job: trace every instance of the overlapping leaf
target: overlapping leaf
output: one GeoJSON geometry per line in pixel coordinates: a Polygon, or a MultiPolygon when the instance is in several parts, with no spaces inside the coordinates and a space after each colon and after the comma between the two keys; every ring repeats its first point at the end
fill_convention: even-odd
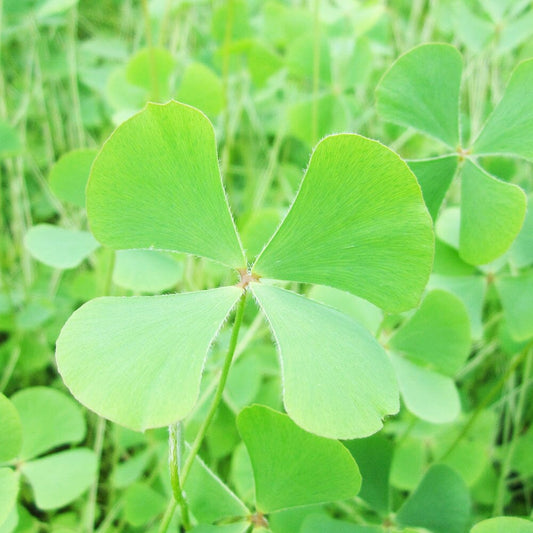
{"type": "Polygon", "coordinates": [[[400,56],[385,74],[377,88],[376,93],[378,111],[386,120],[406,126],[411,126],[440,140],[454,149],[459,145],[459,94],[462,70],[462,57],[455,47],[447,44],[423,44],[400,56]]]}
{"type": "Polygon", "coordinates": [[[515,155],[529,159],[533,159],[533,93],[530,89],[533,85],[533,58],[519,64],[513,72],[503,96],[501,100],[489,117],[483,129],[473,145],[474,153],[505,154],[515,155]]]}
{"type": "Polygon", "coordinates": [[[450,422],[456,418],[460,411],[459,395],[452,378],[462,366],[468,355],[470,344],[470,328],[468,315],[465,307],[459,298],[448,292],[437,290],[428,293],[421,306],[405,325],[400,328],[389,342],[393,352],[404,354],[405,358],[392,353],[392,361],[397,374],[402,395],[408,409],[421,418],[434,423],[450,422]]]}
{"type": "Polygon", "coordinates": [[[356,463],[348,451],[341,443],[308,433],[300,428],[287,416],[266,407],[257,405],[244,409],[237,417],[237,426],[250,455],[253,468],[256,488],[257,509],[263,512],[269,512],[294,507],[351,498],[357,494],[361,484],[361,477],[356,463]]]}
{"type": "Polygon", "coordinates": [[[425,528],[436,533],[464,533],[468,524],[470,513],[470,501],[468,489],[459,475],[452,469],[444,465],[436,464],[428,470],[417,489],[413,492],[400,509],[397,515],[397,522],[404,526],[411,526],[425,528]]]}
{"type": "Polygon", "coordinates": [[[39,224],[29,229],[25,236],[24,241],[25,247],[30,251],[31,255],[43,263],[49,266],[62,269],[67,269],[74,268],[78,265],[95,250],[98,248],[99,244],[89,232],[78,230],[63,228],[48,224],[39,224]]]}
{"type": "Polygon", "coordinates": [[[0,462],[8,461],[16,457],[19,453],[22,443],[22,428],[19,414],[12,402],[0,392],[0,419],[2,422],[2,432],[0,432],[0,462]]]}
{"type": "MultiPolygon", "coordinates": [[[[378,111],[387,120],[413,127],[445,142],[455,151],[464,152],[460,147],[459,126],[459,98],[461,78],[461,56],[455,48],[446,44],[426,44],[414,48],[399,58],[384,76],[376,90],[378,111]]],[[[520,188],[492,177],[471,161],[467,160],[463,172],[461,202],[460,255],[466,262],[476,265],[491,262],[507,250],[519,233],[525,214],[525,197],[520,188]]],[[[533,60],[521,63],[514,72],[502,99],[491,115],[470,150],[469,159],[484,154],[507,154],[529,158],[533,157],[531,149],[533,134],[533,105],[530,88],[533,81],[533,60]]],[[[438,168],[434,168],[433,176],[425,175],[423,166],[419,172],[426,202],[434,218],[447,188],[448,174],[444,177],[438,168]]],[[[426,162],[412,162],[414,171],[426,162]]]]}
{"type": "Polygon", "coordinates": [[[466,160],[462,175],[461,206],[461,218],[459,252],[462,258],[470,264],[485,264],[492,261],[504,253],[510,246],[519,233],[524,220],[526,209],[526,197],[522,189],[516,185],[504,182],[493,177],[472,162],[466,160]]]}

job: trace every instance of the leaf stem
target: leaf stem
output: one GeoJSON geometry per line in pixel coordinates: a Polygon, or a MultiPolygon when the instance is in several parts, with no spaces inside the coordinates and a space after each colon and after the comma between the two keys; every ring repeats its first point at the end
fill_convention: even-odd
{"type": "MultiPolygon", "coordinates": [[[[229,345],[222,369],[220,379],[215,392],[214,397],[206,417],[203,421],[199,430],[191,446],[189,453],[179,476],[179,487],[183,487],[189,474],[210,425],[217,411],[220,404],[233,358],[237,346],[238,336],[243,318],[247,292],[245,289],[242,294],[238,302],[229,345]]],[[[168,506],[159,529],[159,533],[166,533],[171,519],[178,502],[184,496],[180,488],[177,500],[173,485],[174,496],[168,506]]],[[[185,529],[188,529],[185,523],[183,523],[185,529]]]]}
{"type": "Polygon", "coordinates": [[[169,460],[170,478],[173,495],[175,500],[180,506],[183,525],[186,530],[191,528],[188,504],[183,492],[182,483],[180,480],[181,462],[184,442],[183,431],[183,425],[180,420],[178,423],[169,426],[169,460]]]}

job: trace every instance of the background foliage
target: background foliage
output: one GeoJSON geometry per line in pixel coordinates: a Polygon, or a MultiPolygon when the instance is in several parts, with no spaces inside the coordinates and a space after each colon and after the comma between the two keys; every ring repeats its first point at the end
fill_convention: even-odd
{"type": "MultiPolygon", "coordinates": [[[[361,268],[363,296],[386,308],[387,313],[360,297],[323,286],[307,260],[297,267],[310,270],[305,278],[292,277],[289,266],[263,258],[262,269],[290,282],[282,286],[335,308],[360,324],[361,338],[376,337],[394,366],[401,397],[400,413],[386,419],[382,430],[369,437],[340,442],[307,433],[283,414],[281,367],[266,319],[249,297],[224,396],[185,484],[195,532],[242,532],[252,528],[280,533],[413,531],[490,533],[532,531],[533,440],[531,399],[533,319],[533,218],[525,203],[532,194],[533,92],[533,7],[525,0],[266,1],[0,0],[0,410],[0,532],[156,532],[166,515],[173,532],[186,525],[172,506],[166,428],[137,432],[102,419],[73,400],[58,373],[53,351],[61,329],[71,314],[88,300],[104,296],[141,296],[202,290],[214,327],[208,332],[180,308],[156,308],[164,316],[175,313],[176,330],[158,330],[156,338],[176,343],[182,331],[189,332],[201,356],[237,295],[235,273],[207,259],[177,253],[109,248],[147,246],[162,234],[142,225],[135,228],[133,245],[114,242],[106,235],[108,221],[88,227],[84,188],[97,152],[115,128],[150,102],[175,100],[200,108],[213,123],[224,187],[249,261],[258,256],[293,201],[314,146],[327,134],[351,131],[379,141],[400,154],[417,178],[435,227],[435,261],[420,307],[401,313],[415,301],[386,305],[400,287],[395,281],[382,293],[373,268],[361,268]],[[223,295],[227,308],[215,308],[212,294],[223,295]]],[[[292,316],[288,293],[265,285],[254,290],[271,323],[294,320],[301,337],[286,333],[279,346],[311,341],[334,357],[335,328],[305,329],[316,312],[318,322],[329,323],[316,304],[308,303],[302,318],[292,316]]],[[[191,407],[176,441],[192,442],[206,416],[230,340],[231,328],[223,327],[207,358],[197,401],[191,407]]],[[[107,316],[100,299],[83,308],[84,316],[129,329],[130,339],[144,326],[147,310],[140,301],[135,317],[115,311],[107,316]]],[[[205,242],[179,243],[179,250],[219,259],[227,248],[207,232],[205,242]]],[[[292,249],[299,258],[306,252],[305,241],[281,232],[270,248],[282,258],[292,249]]],[[[218,229],[234,252],[226,262],[236,267],[241,258],[230,225],[218,229]]],[[[200,143],[196,155],[208,172],[217,172],[213,152],[200,143]]],[[[302,199],[298,235],[316,222],[302,199]]],[[[141,153],[147,173],[162,155],[156,148],[141,153]]],[[[309,169],[309,179],[329,170],[318,158],[309,169]]],[[[115,410],[114,417],[131,416],[127,397],[115,410]]],[[[326,367],[305,365],[311,379],[325,375],[326,367]]],[[[150,190],[140,183],[135,195],[141,208],[150,190]]],[[[90,217],[109,216],[97,203],[88,206],[90,217]]],[[[327,209],[316,230],[332,225],[332,211],[327,209]]],[[[381,392],[382,401],[392,406],[390,382],[381,392]]],[[[117,161],[101,158],[95,168],[117,167],[117,161]]],[[[300,387],[301,368],[284,386],[300,387]]],[[[105,406],[110,391],[102,385],[97,396],[105,406]]],[[[308,429],[316,420],[294,419],[308,429]]],[[[143,396],[132,384],[132,399],[143,396]]],[[[203,222],[201,211],[187,216],[203,222]]],[[[164,406],[155,410],[167,422],[164,406]]],[[[326,199],[327,188],[314,191],[326,199]]]]}

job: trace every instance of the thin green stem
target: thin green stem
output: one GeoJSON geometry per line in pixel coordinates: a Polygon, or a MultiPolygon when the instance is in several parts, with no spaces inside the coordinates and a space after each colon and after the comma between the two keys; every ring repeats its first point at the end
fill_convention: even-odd
{"type": "Polygon", "coordinates": [[[500,379],[484,397],[470,416],[470,417],[460,433],[444,453],[439,459],[441,461],[447,458],[453,451],[462,439],[466,436],[481,413],[490,403],[515,370],[521,363],[524,359],[533,345],[533,343],[529,343],[513,360],[504,374],[500,379]]]}
{"type": "MultiPolygon", "coordinates": [[[[182,469],[179,474],[180,487],[184,486],[209,427],[217,411],[222,398],[227,379],[237,344],[239,332],[242,324],[246,299],[247,291],[244,291],[241,296],[238,302],[229,345],[222,369],[220,378],[209,410],[192,444],[187,458],[182,469]]],[[[166,533],[169,524],[178,503],[175,496],[168,506],[159,529],[159,533],[166,533]]],[[[182,496],[178,496],[178,501],[181,497],[182,496]]]]}
{"type": "MultiPolygon", "coordinates": [[[[97,420],[95,438],[93,447],[97,462],[98,468],[98,474],[94,482],[91,486],[85,510],[85,530],[89,533],[93,533],[94,529],[99,482],[100,480],[100,469],[102,453],[105,439],[106,420],[98,415],[97,420]]],[[[107,296],[111,294],[112,284],[112,279],[115,262],[116,252],[110,249],[110,256],[105,278],[104,285],[102,291],[102,295],[107,296]]]]}
{"type": "Polygon", "coordinates": [[[180,505],[183,526],[187,530],[191,528],[188,504],[183,492],[182,483],[180,479],[181,461],[184,446],[183,425],[181,421],[177,423],[169,426],[169,464],[171,485],[175,501],[180,505]]]}
{"type": "Polygon", "coordinates": [[[177,504],[176,500],[173,497],[169,502],[159,528],[158,533],[166,533],[174,514],[177,504]]]}
{"type": "Polygon", "coordinates": [[[237,344],[239,331],[241,326],[244,313],[247,291],[244,291],[238,303],[229,346],[222,369],[220,380],[218,385],[210,408],[191,447],[189,454],[185,462],[181,476],[183,484],[187,478],[196,456],[202,444],[210,424],[216,413],[221,400],[233,358],[237,344]]]}

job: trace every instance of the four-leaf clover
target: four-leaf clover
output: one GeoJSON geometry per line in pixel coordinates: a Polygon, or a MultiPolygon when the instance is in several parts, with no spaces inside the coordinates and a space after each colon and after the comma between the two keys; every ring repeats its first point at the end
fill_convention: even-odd
{"type": "Polygon", "coordinates": [[[93,411],[119,424],[138,430],[168,425],[187,416],[197,400],[203,367],[209,347],[244,291],[250,291],[266,316],[278,346],[283,376],[284,404],[289,416],[305,430],[330,438],[364,437],[381,429],[383,417],[399,409],[398,387],[393,369],[383,348],[360,324],[332,308],[275,285],[274,280],[326,285],[356,294],[392,313],[416,307],[429,277],[433,256],[433,226],[416,179],[402,159],[380,143],[354,134],[330,135],[317,144],[295,199],[287,214],[252,266],[248,265],[225,195],[218,164],[214,131],[208,119],[196,109],[173,101],[164,105],[152,104],[120,126],[106,142],[93,165],[87,189],[87,212],[92,231],[99,242],[116,249],[151,249],[182,252],[214,260],[240,272],[242,283],[198,292],[138,297],[100,297],[85,304],[70,317],[57,340],[57,363],[63,379],[75,397],[93,411]]]}

